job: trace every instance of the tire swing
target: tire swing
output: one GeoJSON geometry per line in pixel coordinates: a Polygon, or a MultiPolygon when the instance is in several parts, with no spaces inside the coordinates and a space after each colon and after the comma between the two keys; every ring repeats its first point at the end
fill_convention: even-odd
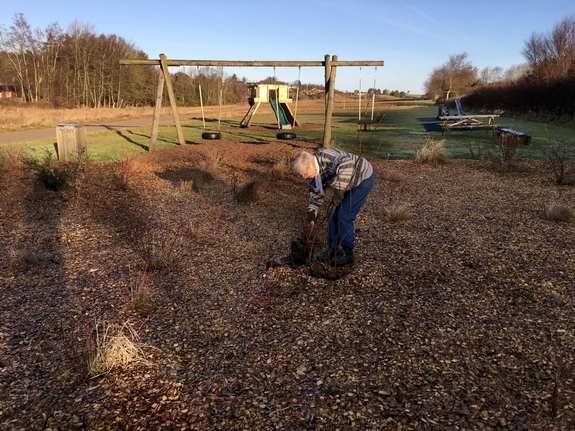
{"type": "MultiPolygon", "coordinates": [[[[223,97],[223,67],[222,70],[220,85],[219,103],[218,122],[218,132],[202,132],[202,140],[221,140],[221,133],[220,129],[221,121],[222,99],[223,97]]],[[[205,122],[203,106],[202,98],[201,93],[201,86],[200,88],[200,99],[202,110],[202,116],[204,124],[204,130],[205,128],[205,122]]]]}
{"type": "MultiPolygon", "coordinates": [[[[298,75],[298,86],[296,89],[296,95],[294,115],[294,123],[292,127],[295,128],[295,124],[297,124],[297,110],[299,95],[299,89],[301,85],[300,77],[301,75],[301,66],[299,66],[298,75]]],[[[280,140],[288,140],[295,139],[296,137],[296,133],[294,132],[280,132],[276,134],[276,138],[280,140]]]]}
{"type": "Polygon", "coordinates": [[[221,133],[219,132],[203,132],[202,135],[202,139],[205,140],[217,140],[221,139],[221,133]]]}
{"type": "Polygon", "coordinates": [[[292,132],[279,132],[281,133],[277,133],[276,138],[282,140],[286,140],[295,139],[296,137],[296,133],[292,132]]]}

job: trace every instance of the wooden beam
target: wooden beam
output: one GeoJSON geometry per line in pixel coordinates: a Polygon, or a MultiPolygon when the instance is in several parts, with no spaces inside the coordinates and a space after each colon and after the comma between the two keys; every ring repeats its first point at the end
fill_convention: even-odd
{"type": "MultiPolygon", "coordinates": [[[[166,63],[169,67],[192,66],[234,67],[320,67],[325,66],[325,61],[236,61],[214,60],[171,60],[167,59],[166,63]]],[[[384,61],[331,61],[331,66],[384,66],[384,61]]],[[[119,59],[119,65],[141,65],[156,66],[160,65],[161,60],[156,60],[150,59],[146,60],[132,59],[119,59]]]]}

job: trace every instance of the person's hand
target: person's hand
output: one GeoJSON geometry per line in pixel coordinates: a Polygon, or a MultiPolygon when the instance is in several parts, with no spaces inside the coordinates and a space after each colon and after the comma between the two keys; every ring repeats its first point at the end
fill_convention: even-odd
{"type": "Polygon", "coordinates": [[[313,210],[314,211],[308,211],[307,216],[307,222],[310,223],[315,222],[317,217],[317,211],[313,210]]]}
{"type": "Polygon", "coordinates": [[[332,199],[331,204],[334,208],[340,205],[343,200],[345,191],[337,189],[334,192],[333,198],[332,199]]]}

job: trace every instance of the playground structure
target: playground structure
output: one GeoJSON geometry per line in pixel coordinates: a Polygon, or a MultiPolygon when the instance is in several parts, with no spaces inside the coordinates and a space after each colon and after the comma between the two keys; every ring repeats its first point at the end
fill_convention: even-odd
{"type": "Polygon", "coordinates": [[[128,65],[159,66],[161,71],[158,83],[149,150],[154,152],[157,139],[162,98],[164,85],[167,89],[171,107],[180,145],[186,145],[177,109],[176,101],[168,69],[171,66],[175,67],[188,66],[239,67],[318,67],[323,66],[325,70],[325,116],[323,140],[323,148],[329,148],[331,144],[331,130],[336,72],[337,66],[384,66],[384,61],[338,61],[337,55],[331,56],[326,54],[323,61],[230,61],[208,60],[168,60],[165,54],[160,54],[160,59],[119,59],[119,65],[128,65]]]}
{"type": "Polygon", "coordinates": [[[289,96],[289,85],[271,84],[257,84],[250,87],[251,95],[249,98],[249,103],[250,107],[240,124],[241,127],[246,128],[250,126],[253,117],[262,103],[270,103],[276,117],[279,129],[291,129],[296,126],[299,126],[299,123],[291,111],[290,106],[292,100],[289,96]]]}

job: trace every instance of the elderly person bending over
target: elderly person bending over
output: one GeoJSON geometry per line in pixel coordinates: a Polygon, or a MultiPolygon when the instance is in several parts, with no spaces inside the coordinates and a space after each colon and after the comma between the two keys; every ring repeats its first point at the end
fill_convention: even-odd
{"type": "Polygon", "coordinates": [[[334,196],[328,207],[328,244],[329,248],[328,257],[332,265],[340,266],[354,262],[353,248],[355,244],[354,222],[374,183],[374,172],[372,166],[365,158],[336,149],[326,149],[313,154],[303,152],[297,153],[292,162],[293,171],[308,180],[309,199],[308,208],[308,223],[315,222],[318,212],[324,201],[325,189],[330,188],[334,190],[334,196]]]}

